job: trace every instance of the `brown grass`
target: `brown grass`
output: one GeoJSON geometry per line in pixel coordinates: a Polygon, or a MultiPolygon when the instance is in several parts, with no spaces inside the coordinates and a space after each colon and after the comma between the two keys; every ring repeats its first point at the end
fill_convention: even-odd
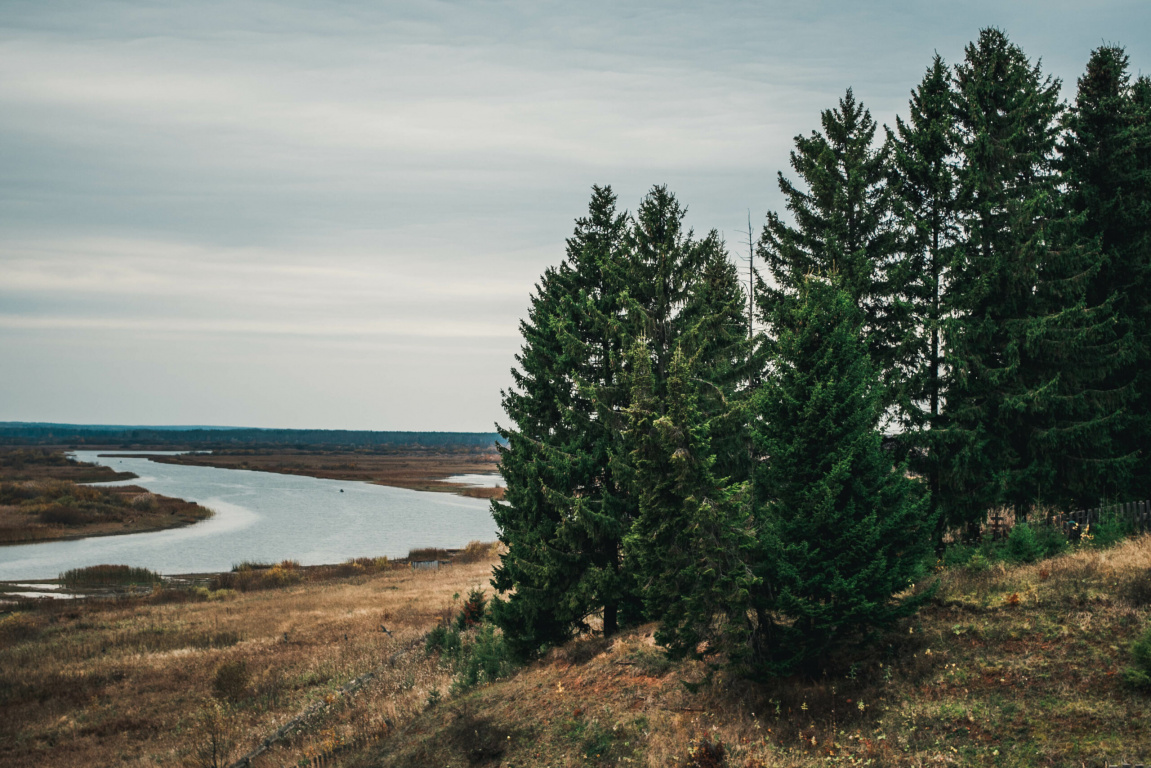
{"type": "Polygon", "coordinates": [[[301,733],[259,759],[255,765],[285,765],[340,751],[347,744],[385,739],[423,708],[432,690],[447,690],[448,673],[422,651],[422,637],[458,599],[459,594],[487,582],[490,560],[422,572],[399,568],[245,593],[230,590],[156,591],[151,597],[75,604],[50,603],[0,616],[0,766],[194,765],[210,743],[231,745],[228,757],[237,758],[307,706],[330,699],[333,706],[301,733]],[[339,687],[370,670],[377,675],[353,696],[338,697],[339,687]],[[212,727],[224,727],[213,741],[212,727]],[[225,718],[213,715],[223,706],[225,718]]]}
{"type": "Polygon", "coordinates": [[[330,698],[332,707],[290,740],[254,762],[256,766],[306,765],[317,755],[338,766],[800,766],[849,765],[1096,766],[1151,758],[1151,699],[1126,689],[1120,680],[1131,640],[1147,626],[1151,608],[1123,596],[1151,567],[1151,536],[1101,551],[1084,550],[1033,565],[984,571],[941,570],[937,594],[921,613],[851,659],[830,658],[824,677],[752,683],[715,669],[714,660],[670,662],[654,643],[650,624],[610,639],[582,637],[496,683],[453,695],[447,668],[421,650],[424,633],[460,609],[460,596],[486,583],[492,559],[429,571],[402,569],[252,592],[157,593],[153,598],[79,606],[54,605],[0,619],[0,762],[6,765],[191,764],[206,744],[233,743],[232,756],[245,751],[305,707],[330,698]],[[372,670],[379,674],[353,696],[338,697],[338,688],[372,670]]]}
{"type": "Polygon", "coordinates": [[[476,690],[420,715],[396,733],[340,763],[352,766],[490,765],[793,766],[857,765],[1090,766],[1151,759],[1151,700],[1122,686],[1119,671],[1129,662],[1127,646],[1147,625],[1151,611],[1122,599],[1123,588],[1151,567],[1151,537],[1139,538],[1105,551],[1082,551],[1030,566],[971,573],[960,568],[940,572],[938,595],[914,620],[904,623],[853,660],[829,658],[826,674],[817,680],[791,679],[754,683],[738,679],[699,661],[670,662],[652,642],[653,625],[630,631],[610,642],[594,638],[577,640],[507,680],[476,690]]]}
{"type": "Polygon", "coordinates": [[[64,480],[76,483],[105,482],[132,479],[138,476],[130,472],[118,472],[109,467],[75,461],[68,458],[62,450],[35,448],[0,448],[0,481],[64,480]]]}
{"type": "Polygon", "coordinates": [[[189,524],[211,517],[212,511],[193,503],[153,494],[138,486],[99,488],[77,484],[122,480],[137,477],[129,472],[117,472],[108,467],[72,461],[61,451],[42,449],[0,449],[0,545],[160,530],[189,524]]]}
{"type": "Polygon", "coordinates": [[[197,504],[179,499],[153,494],[139,486],[120,486],[108,488],[84,486],[68,480],[31,480],[0,483],[0,544],[16,544],[36,541],[72,539],[159,530],[191,524],[211,517],[212,511],[197,504]]]}

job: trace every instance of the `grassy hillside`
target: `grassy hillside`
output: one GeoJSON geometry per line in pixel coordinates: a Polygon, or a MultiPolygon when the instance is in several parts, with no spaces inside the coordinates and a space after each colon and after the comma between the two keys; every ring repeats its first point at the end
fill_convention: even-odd
{"type": "Polygon", "coordinates": [[[514,676],[428,710],[392,737],[342,763],[350,766],[587,765],[711,766],[920,765],[1024,766],[1089,765],[1151,759],[1150,699],[1123,686],[1120,672],[1129,662],[1128,646],[1151,620],[1151,538],[1143,537],[1104,551],[1085,550],[1026,567],[941,570],[935,599],[916,619],[897,628],[854,664],[828,659],[826,675],[817,681],[786,680],[758,685],[732,679],[699,662],[670,664],[652,643],[650,626],[608,642],[593,639],[571,644],[514,676]]]}
{"type": "MultiPolygon", "coordinates": [[[[469,655],[425,651],[428,632],[459,612],[470,589],[485,585],[493,560],[482,548],[441,571],[336,567],[319,580],[266,579],[246,593],[224,588],[226,577],[192,591],[158,587],[150,597],[12,609],[0,616],[0,765],[205,765],[204,749],[216,743],[234,760],[303,712],[312,714],[252,765],[405,766],[775,766],[856,765],[1091,766],[1151,759],[1151,699],[1124,686],[1121,672],[1130,662],[1129,644],[1151,622],[1151,536],[1103,550],[1083,550],[1028,566],[941,569],[936,596],[917,618],[895,629],[853,664],[829,658],[823,678],[756,683],[735,680],[701,662],[670,663],[652,641],[650,625],[610,640],[583,638],[489,685],[468,686],[469,655]]],[[[496,653],[473,628],[462,633],[462,644],[496,653]]]]}

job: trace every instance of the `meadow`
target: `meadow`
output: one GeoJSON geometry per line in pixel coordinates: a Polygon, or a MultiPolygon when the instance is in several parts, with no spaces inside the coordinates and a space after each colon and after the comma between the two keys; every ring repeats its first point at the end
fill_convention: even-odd
{"type": "Polygon", "coordinates": [[[157,587],[147,595],[70,604],[46,602],[9,611],[0,621],[0,763],[7,765],[210,765],[214,746],[221,766],[249,752],[304,711],[311,715],[251,763],[257,766],[781,766],[850,765],[1097,766],[1151,758],[1151,698],[1123,683],[1132,644],[1151,621],[1151,537],[1141,536],[1104,549],[1088,546],[1025,566],[974,558],[965,565],[937,566],[927,607],[849,660],[830,659],[817,679],[739,680],[710,659],[671,662],[652,640],[654,624],[628,630],[613,638],[582,637],[517,670],[501,655],[498,638],[485,625],[467,628],[459,617],[471,590],[484,589],[495,558],[491,545],[474,545],[451,565],[428,571],[378,562],[307,569],[285,580],[293,564],[239,566],[234,573],[262,572],[228,588],[226,574],[178,589],[157,587]]]}

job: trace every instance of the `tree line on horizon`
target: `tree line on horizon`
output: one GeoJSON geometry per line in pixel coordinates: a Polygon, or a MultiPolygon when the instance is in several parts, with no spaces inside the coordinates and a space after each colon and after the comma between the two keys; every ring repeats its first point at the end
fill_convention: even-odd
{"type": "Polygon", "coordinates": [[[806,670],[838,645],[914,612],[926,593],[907,592],[947,533],[976,537],[989,509],[1008,506],[1018,516],[1151,496],[1151,304],[1151,79],[1131,76],[1123,48],[1107,44],[1093,51],[1072,104],[1061,103],[1056,81],[998,29],[984,29],[954,67],[935,56],[894,129],[880,128],[851,91],[821,115],[821,129],[796,137],[790,161],[798,180],[778,174],[789,216],[769,212],[756,248],[755,325],[751,333],[748,296],[716,230],[701,237],[684,227],[685,209],[665,186],[654,186],[633,213],[620,211],[610,187],[594,187],[587,215],[578,219],[561,264],[545,271],[533,294],[512,388],[502,394],[510,425],[500,429],[505,500],[492,503],[506,553],[494,572],[492,616],[521,657],[565,641],[599,617],[605,636],[641,620],[659,621],[657,640],[676,656],[720,651],[751,674],[776,675],[806,670]]]}

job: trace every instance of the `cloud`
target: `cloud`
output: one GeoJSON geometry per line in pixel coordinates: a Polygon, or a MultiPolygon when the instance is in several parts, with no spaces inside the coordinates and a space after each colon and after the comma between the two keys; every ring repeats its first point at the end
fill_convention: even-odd
{"type": "MultiPolygon", "coordinates": [[[[556,263],[592,183],[611,183],[630,209],[653,183],[668,182],[690,208],[689,220],[699,231],[717,227],[735,241],[750,209],[755,222],[782,205],[774,181],[793,143],[850,84],[880,121],[891,122],[936,49],[954,62],[981,25],[998,24],[1071,86],[1091,47],[1151,23],[1151,7],[1138,2],[1072,3],[773,2],[769,3],[287,2],[194,0],[177,4],[66,0],[56,3],[10,0],[0,21],[0,351],[13,375],[0,382],[0,419],[63,420],[69,398],[44,384],[65,370],[93,386],[89,418],[138,423],[140,403],[160,422],[219,423],[218,412],[237,422],[355,426],[357,408],[374,427],[473,428],[496,419],[531,288],[546,265],[556,263]],[[316,405],[325,385],[341,400],[340,408],[316,405]],[[377,398],[405,401],[403,410],[378,411],[377,398]],[[167,405],[145,392],[178,391],[167,405]]],[[[1127,40],[1136,67],[1151,54],[1148,41],[1127,40]]]]}

